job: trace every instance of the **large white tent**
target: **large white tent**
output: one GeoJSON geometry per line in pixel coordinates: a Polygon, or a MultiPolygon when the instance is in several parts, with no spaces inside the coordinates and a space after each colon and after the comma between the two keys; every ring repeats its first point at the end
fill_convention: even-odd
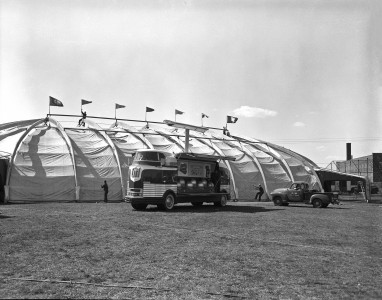
{"type": "MultiPolygon", "coordinates": [[[[109,126],[103,127],[87,118],[85,127],[65,127],[54,118],[50,117],[49,121],[41,119],[14,122],[0,125],[0,153],[7,162],[6,178],[3,179],[7,201],[91,201],[104,199],[101,187],[105,179],[109,184],[109,200],[122,200],[126,192],[126,185],[128,178],[128,168],[135,150],[145,148],[159,149],[174,153],[184,152],[185,146],[185,132],[181,129],[175,129],[164,124],[151,124],[143,126],[133,126],[121,121],[115,122],[109,126]]],[[[231,175],[232,191],[230,196],[234,199],[253,199],[256,192],[255,185],[262,184],[267,195],[276,188],[287,187],[294,181],[301,180],[308,182],[312,188],[323,191],[320,181],[314,169],[318,167],[309,159],[290,150],[264,141],[242,136],[228,136],[216,129],[210,129],[203,133],[190,131],[189,152],[215,155],[232,156],[235,160],[225,162],[231,175]]]]}

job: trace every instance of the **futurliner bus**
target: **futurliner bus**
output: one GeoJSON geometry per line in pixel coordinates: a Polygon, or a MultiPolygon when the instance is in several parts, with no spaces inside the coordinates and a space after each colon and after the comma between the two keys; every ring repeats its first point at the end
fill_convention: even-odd
{"type": "Polygon", "coordinates": [[[208,155],[201,155],[186,153],[172,154],[164,151],[148,149],[136,150],[132,164],[129,168],[129,176],[126,199],[132,206],[136,210],[145,210],[148,205],[155,205],[162,210],[172,210],[175,204],[189,202],[195,206],[201,206],[205,202],[213,203],[216,206],[221,207],[225,206],[230,198],[230,178],[229,173],[222,160],[232,158],[208,155]]]}

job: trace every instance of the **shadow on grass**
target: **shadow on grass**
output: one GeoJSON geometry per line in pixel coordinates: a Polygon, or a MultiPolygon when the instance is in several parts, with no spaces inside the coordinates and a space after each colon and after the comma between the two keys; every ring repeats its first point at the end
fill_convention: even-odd
{"type": "MultiPolygon", "coordinates": [[[[240,206],[228,205],[224,207],[217,207],[213,205],[205,204],[199,207],[195,207],[191,205],[183,205],[175,206],[172,210],[168,212],[164,211],[162,212],[169,213],[203,213],[226,212],[230,212],[249,213],[253,213],[268,212],[280,210],[281,208],[270,209],[259,206],[248,206],[242,205],[240,206]]],[[[145,210],[155,212],[162,211],[154,206],[147,206],[149,207],[145,210]]]]}
{"type": "Polygon", "coordinates": [[[12,217],[14,216],[9,216],[3,215],[0,214],[0,219],[14,218],[12,217]]]}
{"type": "Polygon", "coordinates": [[[309,204],[305,205],[289,204],[288,207],[302,208],[313,209],[327,210],[336,209],[351,209],[351,207],[346,207],[339,205],[333,206],[329,206],[325,208],[313,208],[312,205],[309,204]]]}

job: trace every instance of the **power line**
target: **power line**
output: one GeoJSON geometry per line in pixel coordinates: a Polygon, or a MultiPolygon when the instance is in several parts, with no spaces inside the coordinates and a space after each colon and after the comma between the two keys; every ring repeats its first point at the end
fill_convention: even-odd
{"type": "Polygon", "coordinates": [[[381,141],[382,143],[382,137],[356,137],[354,138],[325,138],[305,139],[292,139],[274,140],[270,140],[270,142],[275,143],[295,144],[302,143],[326,143],[347,142],[362,142],[377,141],[381,141]]]}

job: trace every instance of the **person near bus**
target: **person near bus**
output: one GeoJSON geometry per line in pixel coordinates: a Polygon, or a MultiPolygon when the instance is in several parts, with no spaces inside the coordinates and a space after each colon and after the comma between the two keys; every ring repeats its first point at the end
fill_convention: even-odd
{"type": "Polygon", "coordinates": [[[215,168],[212,174],[211,173],[211,178],[213,183],[215,187],[215,191],[216,193],[220,193],[221,179],[221,175],[219,165],[220,164],[216,163],[215,168]]]}
{"type": "Polygon", "coordinates": [[[257,197],[261,203],[261,196],[263,195],[264,191],[263,187],[262,187],[260,183],[256,189],[258,190],[258,191],[255,196],[255,200],[257,200],[257,197]]]}

